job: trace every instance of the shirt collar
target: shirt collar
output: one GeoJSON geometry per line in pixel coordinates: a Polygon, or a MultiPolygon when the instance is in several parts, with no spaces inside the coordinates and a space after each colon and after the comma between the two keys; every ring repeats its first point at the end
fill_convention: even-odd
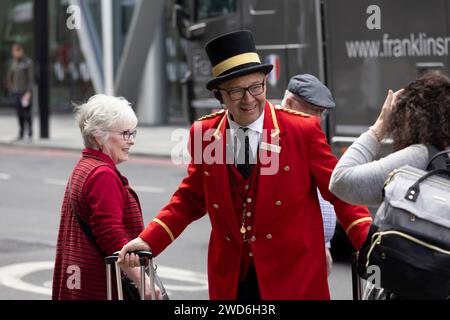
{"type": "Polygon", "coordinates": [[[229,112],[227,112],[227,116],[231,132],[232,135],[234,135],[235,131],[239,129],[241,127],[245,127],[251,130],[261,134],[263,133],[264,115],[265,112],[264,109],[259,118],[252,123],[246,126],[239,125],[239,124],[232,120],[229,112]]]}

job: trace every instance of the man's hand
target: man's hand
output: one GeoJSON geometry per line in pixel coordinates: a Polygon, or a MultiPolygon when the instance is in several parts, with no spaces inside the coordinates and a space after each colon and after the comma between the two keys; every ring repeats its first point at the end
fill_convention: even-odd
{"type": "Polygon", "coordinates": [[[118,262],[122,265],[128,267],[136,267],[140,266],[139,260],[139,256],[133,253],[129,254],[126,252],[141,250],[151,251],[151,249],[149,245],[142,239],[138,237],[137,237],[125,245],[124,246],[121,250],[119,254],[119,257],[118,262]]]}

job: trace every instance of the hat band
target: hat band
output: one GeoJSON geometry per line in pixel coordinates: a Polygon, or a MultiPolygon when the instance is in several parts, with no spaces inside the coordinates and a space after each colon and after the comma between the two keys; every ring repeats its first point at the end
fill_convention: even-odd
{"type": "Polygon", "coordinates": [[[219,76],[219,75],[228,70],[240,65],[248,63],[261,63],[260,59],[257,53],[251,52],[247,53],[245,53],[234,56],[223,61],[213,67],[212,72],[215,77],[219,76]]]}

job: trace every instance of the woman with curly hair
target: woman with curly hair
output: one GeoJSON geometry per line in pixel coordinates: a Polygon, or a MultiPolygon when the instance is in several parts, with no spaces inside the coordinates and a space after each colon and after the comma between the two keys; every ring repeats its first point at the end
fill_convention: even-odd
{"type": "Polygon", "coordinates": [[[450,146],[450,81],[448,77],[437,73],[429,73],[411,82],[407,87],[396,92],[389,91],[379,116],[375,123],[352,144],[340,159],[333,172],[330,182],[330,191],[343,200],[349,203],[371,205],[380,205],[383,199],[382,192],[385,181],[391,171],[404,165],[408,165],[422,169],[426,169],[428,162],[432,155],[433,151],[444,150],[450,146]],[[381,140],[390,136],[393,140],[393,153],[385,157],[375,161],[381,148],[381,140]]]}

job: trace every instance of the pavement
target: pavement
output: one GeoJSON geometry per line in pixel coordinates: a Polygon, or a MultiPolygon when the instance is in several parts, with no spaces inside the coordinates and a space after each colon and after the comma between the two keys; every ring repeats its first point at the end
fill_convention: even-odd
{"type": "MultiPolygon", "coordinates": [[[[67,150],[81,151],[84,147],[80,131],[75,122],[74,114],[59,114],[51,115],[49,123],[49,139],[40,139],[39,120],[37,116],[33,116],[33,130],[34,136],[32,140],[16,140],[18,135],[18,121],[14,112],[2,112],[0,115],[0,145],[12,146],[28,148],[37,148],[67,150]]],[[[183,125],[138,126],[135,144],[131,150],[131,155],[153,156],[167,158],[171,158],[173,152],[181,152],[186,147],[189,130],[189,125],[183,125]]]]}

